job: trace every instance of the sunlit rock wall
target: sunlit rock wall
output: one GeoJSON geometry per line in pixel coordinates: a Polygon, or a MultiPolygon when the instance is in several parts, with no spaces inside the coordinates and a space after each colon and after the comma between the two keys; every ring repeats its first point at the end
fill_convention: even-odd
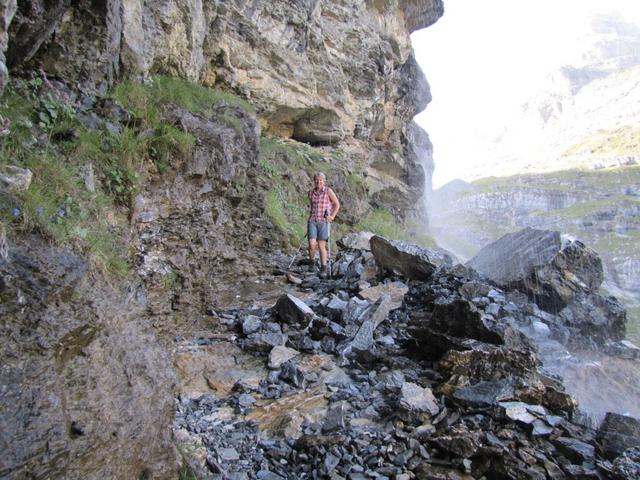
{"type": "Polygon", "coordinates": [[[414,172],[421,167],[408,152],[411,148],[408,126],[414,115],[425,108],[430,99],[429,86],[413,57],[409,33],[432,24],[443,14],[442,0],[388,1],[329,1],[307,0],[264,2],[173,0],[147,2],[130,0],[78,1],[61,0],[46,2],[42,0],[20,4],[10,28],[7,62],[10,68],[42,66],[48,75],[55,75],[89,89],[103,91],[117,78],[145,78],[155,73],[171,74],[215,87],[223,87],[243,96],[256,106],[265,133],[316,145],[340,145],[341,149],[358,156],[367,167],[367,185],[374,199],[401,214],[414,206],[423,193],[424,181],[414,172]]]}

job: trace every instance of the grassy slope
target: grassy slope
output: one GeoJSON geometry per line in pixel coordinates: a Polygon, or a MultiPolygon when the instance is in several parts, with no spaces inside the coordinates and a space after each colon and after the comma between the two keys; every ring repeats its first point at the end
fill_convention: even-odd
{"type": "MultiPolygon", "coordinates": [[[[0,118],[8,127],[0,145],[0,166],[13,165],[28,168],[34,173],[29,190],[13,194],[3,194],[0,210],[0,226],[9,232],[36,231],[58,244],[67,245],[85,253],[99,269],[111,275],[126,276],[131,274],[130,257],[124,237],[131,202],[141,183],[172,168],[172,159],[189,155],[195,139],[162,119],[162,106],[172,103],[198,114],[209,115],[215,103],[222,100],[255,115],[255,107],[241,98],[171,77],[156,77],[144,84],[126,82],[114,87],[106,99],[95,99],[117,104],[130,118],[121,122],[112,118],[99,121],[96,128],[90,129],[83,126],[78,119],[80,115],[93,114],[94,110],[84,111],[64,89],[51,84],[48,79],[36,77],[30,80],[17,80],[7,87],[0,100],[0,118]],[[91,192],[84,186],[84,172],[90,164],[95,176],[95,191],[91,192]]],[[[266,212],[280,233],[284,246],[296,245],[304,235],[307,210],[306,192],[314,172],[321,171],[337,182],[339,196],[349,202],[367,198],[362,176],[365,167],[336,148],[314,148],[302,143],[262,137],[260,147],[260,165],[268,186],[266,212]]],[[[426,245],[435,244],[430,238],[409,233],[413,226],[400,224],[386,209],[370,209],[355,225],[334,224],[333,239],[349,231],[366,230],[392,237],[408,239],[426,245]]]]}

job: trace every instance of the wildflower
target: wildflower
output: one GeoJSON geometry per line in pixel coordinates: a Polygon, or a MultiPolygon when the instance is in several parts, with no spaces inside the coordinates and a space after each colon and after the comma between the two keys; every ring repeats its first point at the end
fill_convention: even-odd
{"type": "Polygon", "coordinates": [[[16,207],[14,207],[12,211],[13,216],[16,217],[20,215],[21,213],[20,209],[16,207]]]}
{"type": "Polygon", "coordinates": [[[60,208],[58,211],[58,216],[60,217],[64,217],[66,214],[66,212],[64,208],[60,208]]]}
{"type": "Polygon", "coordinates": [[[53,86],[48,79],[47,76],[46,72],[44,70],[43,66],[40,66],[39,71],[40,74],[42,78],[44,84],[47,88],[51,89],[55,88],[53,86]]]}
{"type": "Polygon", "coordinates": [[[44,208],[42,207],[37,207],[36,210],[37,213],[40,214],[44,212],[44,208]]]}

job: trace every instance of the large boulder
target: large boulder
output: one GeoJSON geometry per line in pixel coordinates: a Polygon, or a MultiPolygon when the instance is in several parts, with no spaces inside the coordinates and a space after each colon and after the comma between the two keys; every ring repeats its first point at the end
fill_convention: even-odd
{"type": "Polygon", "coordinates": [[[557,232],[527,228],[518,232],[506,235],[482,249],[466,264],[505,290],[515,289],[527,293],[534,302],[548,312],[557,313],[569,304],[578,293],[589,293],[597,291],[603,280],[603,269],[601,260],[595,251],[578,241],[563,237],[557,232]]]}
{"type": "Polygon", "coordinates": [[[452,262],[451,256],[443,252],[430,249],[426,249],[400,240],[389,240],[383,237],[375,235],[370,240],[371,249],[377,263],[381,267],[386,270],[398,273],[411,280],[425,280],[431,277],[434,271],[441,266],[450,266],[452,262]]]}
{"type": "Polygon", "coordinates": [[[605,415],[605,417],[597,432],[597,437],[603,456],[611,460],[623,454],[626,449],[640,446],[640,420],[635,418],[610,412],[605,415]]]}
{"type": "Polygon", "coordinates": [[[570,336],[569,343],[584,344],[585,339],[600,347],[611,341],[619,341],[624,339],[626,331],[626,311],[623,305],[614,297],[605,297],[601,295],[579,293],[572,302],[568,305],[558,314],[558,318],[564,326],[568,328],[574,335],[570,336]]]}

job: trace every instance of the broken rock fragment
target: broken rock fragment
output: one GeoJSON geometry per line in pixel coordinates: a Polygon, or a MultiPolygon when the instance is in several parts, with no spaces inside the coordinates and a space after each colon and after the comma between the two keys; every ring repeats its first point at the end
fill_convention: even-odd
{"type": "Polygon", "coordinates": [[[435,415],[440,411],[435,398],[430,389],[421,387],[415,383],[409,382],[405,382],[401,388],[399,404],[403,408],[411,412],[428,413],[432,415],[435,415]]]}
{"type": "Polygon", "coordinates": [[[314,315],[313,310],[301,300],[290,294],[283,294],[277,301],[274,308],[280,320],[286,323],[293,324],[291,323],[306,324],[314,315]]]}

